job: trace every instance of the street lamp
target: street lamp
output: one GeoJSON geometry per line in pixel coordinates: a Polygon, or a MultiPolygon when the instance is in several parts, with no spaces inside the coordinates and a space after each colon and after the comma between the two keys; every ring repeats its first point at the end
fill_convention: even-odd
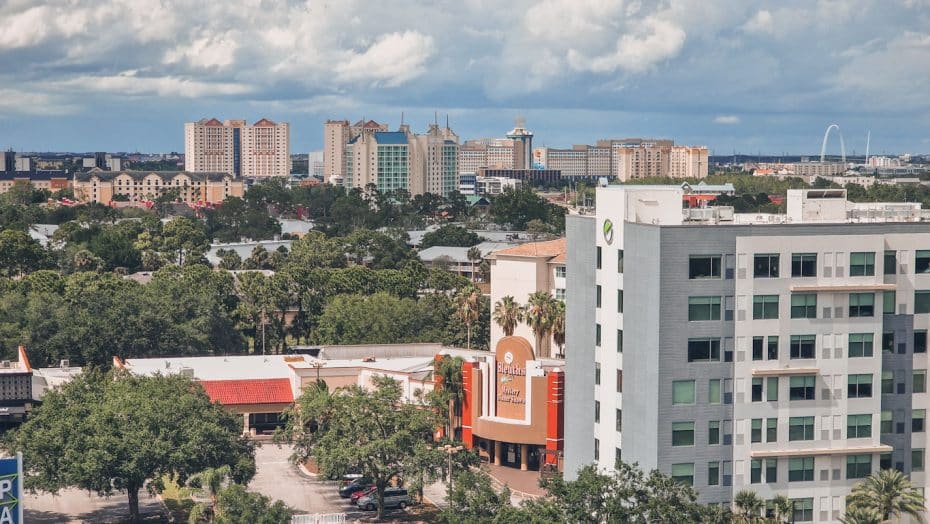
{"type": "Polygon", "coordinates": [[[315,360],[311,365],[312,367],[316,369],[316,377],[317,385],[319,385],[320,381],[320,368],[321,368],[325,366],[325,362],[321,360],[315,360]]]}
{"type": "Polygon", "coordinates": [[[452,494],[453,488],[452,459],[453,455],[463,450],[463,446],[454,446],[447,444],[438,449],[448,454],[448,475],[449,479],[448,495],[450,508],[453,508],[453,501],[452,494]]]}

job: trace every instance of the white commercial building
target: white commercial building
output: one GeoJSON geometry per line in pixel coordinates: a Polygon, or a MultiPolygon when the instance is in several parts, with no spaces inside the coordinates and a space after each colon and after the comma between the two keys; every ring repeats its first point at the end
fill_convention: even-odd
{"type": "Polygon", "coordinates": [[[848,203],[845,190],[789,190],[786,215],[735,214],[731,208],[682,209],[683,188],[675,186],[615,186],[598,188],[596,215],[567,217],[567,412],[576,417],[566,428],[566,476],[573,477],[580,466],[593,462],[608,470],[620,459],[648,470],[654,468],[696,488],[701,502],[730,503],[740,490],[752,490],[767,501],[780,494],[793,500],[793,522],[837,522],[845,510],[845,499],[854,484],[880,469],[896,468],[908,475],[916,486],[926,487],[928,330],[930,326],[930,214],[916,203],[848,203]]]}

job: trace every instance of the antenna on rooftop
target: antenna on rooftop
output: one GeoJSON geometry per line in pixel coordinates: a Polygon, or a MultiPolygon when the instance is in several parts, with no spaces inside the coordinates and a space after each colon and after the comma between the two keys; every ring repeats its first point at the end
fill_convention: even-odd
{"type": "Polygon", "coordinates": [[[403,126],[404,124],[404,111],[402,111],[401,114],[400,125],[403,126]]]}
{"type": "Polygon", "coordinates": [[[449,115],[447,112],[446,117],[446,127],[448,130],[449,126],[449,115]]]}
{"type": "Polygon", "coordinates": [[[438,125],[438,111],[434,111],[434,123],[437,127],[438,125]]]}

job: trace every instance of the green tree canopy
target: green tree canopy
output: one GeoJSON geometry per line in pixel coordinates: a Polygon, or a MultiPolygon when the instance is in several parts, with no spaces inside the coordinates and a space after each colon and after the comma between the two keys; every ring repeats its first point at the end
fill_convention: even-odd
{"type": "Polygon", "coordinates": [[[470,247],[479,244],[482,240],[479,235],[464,228],[457,225],[449,224],[441,226],[438,230],[428,232],[422,236],[419,248],[424,249],[435,246],[470,247]]]}

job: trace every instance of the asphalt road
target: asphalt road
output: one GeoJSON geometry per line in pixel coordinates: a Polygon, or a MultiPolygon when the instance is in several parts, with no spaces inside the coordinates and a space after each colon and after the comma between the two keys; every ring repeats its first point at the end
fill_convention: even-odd
{"type": "MultiPolygon", "coordinates": [[[[57,495],[39,493],[34,495],[26,494],[23,502],[25,522],[32,524],[58,524],[62,523],[75,524],[91,523],[98,524],[120,523],[128,520],[128,500],[125,493],[116,494],[108,499],[76,489],[61,490],[57,495]]],[[[146,522],[159,523],[164,522],[159,501],[144,490],[140,490],[140,511],[146,522]]]]}

